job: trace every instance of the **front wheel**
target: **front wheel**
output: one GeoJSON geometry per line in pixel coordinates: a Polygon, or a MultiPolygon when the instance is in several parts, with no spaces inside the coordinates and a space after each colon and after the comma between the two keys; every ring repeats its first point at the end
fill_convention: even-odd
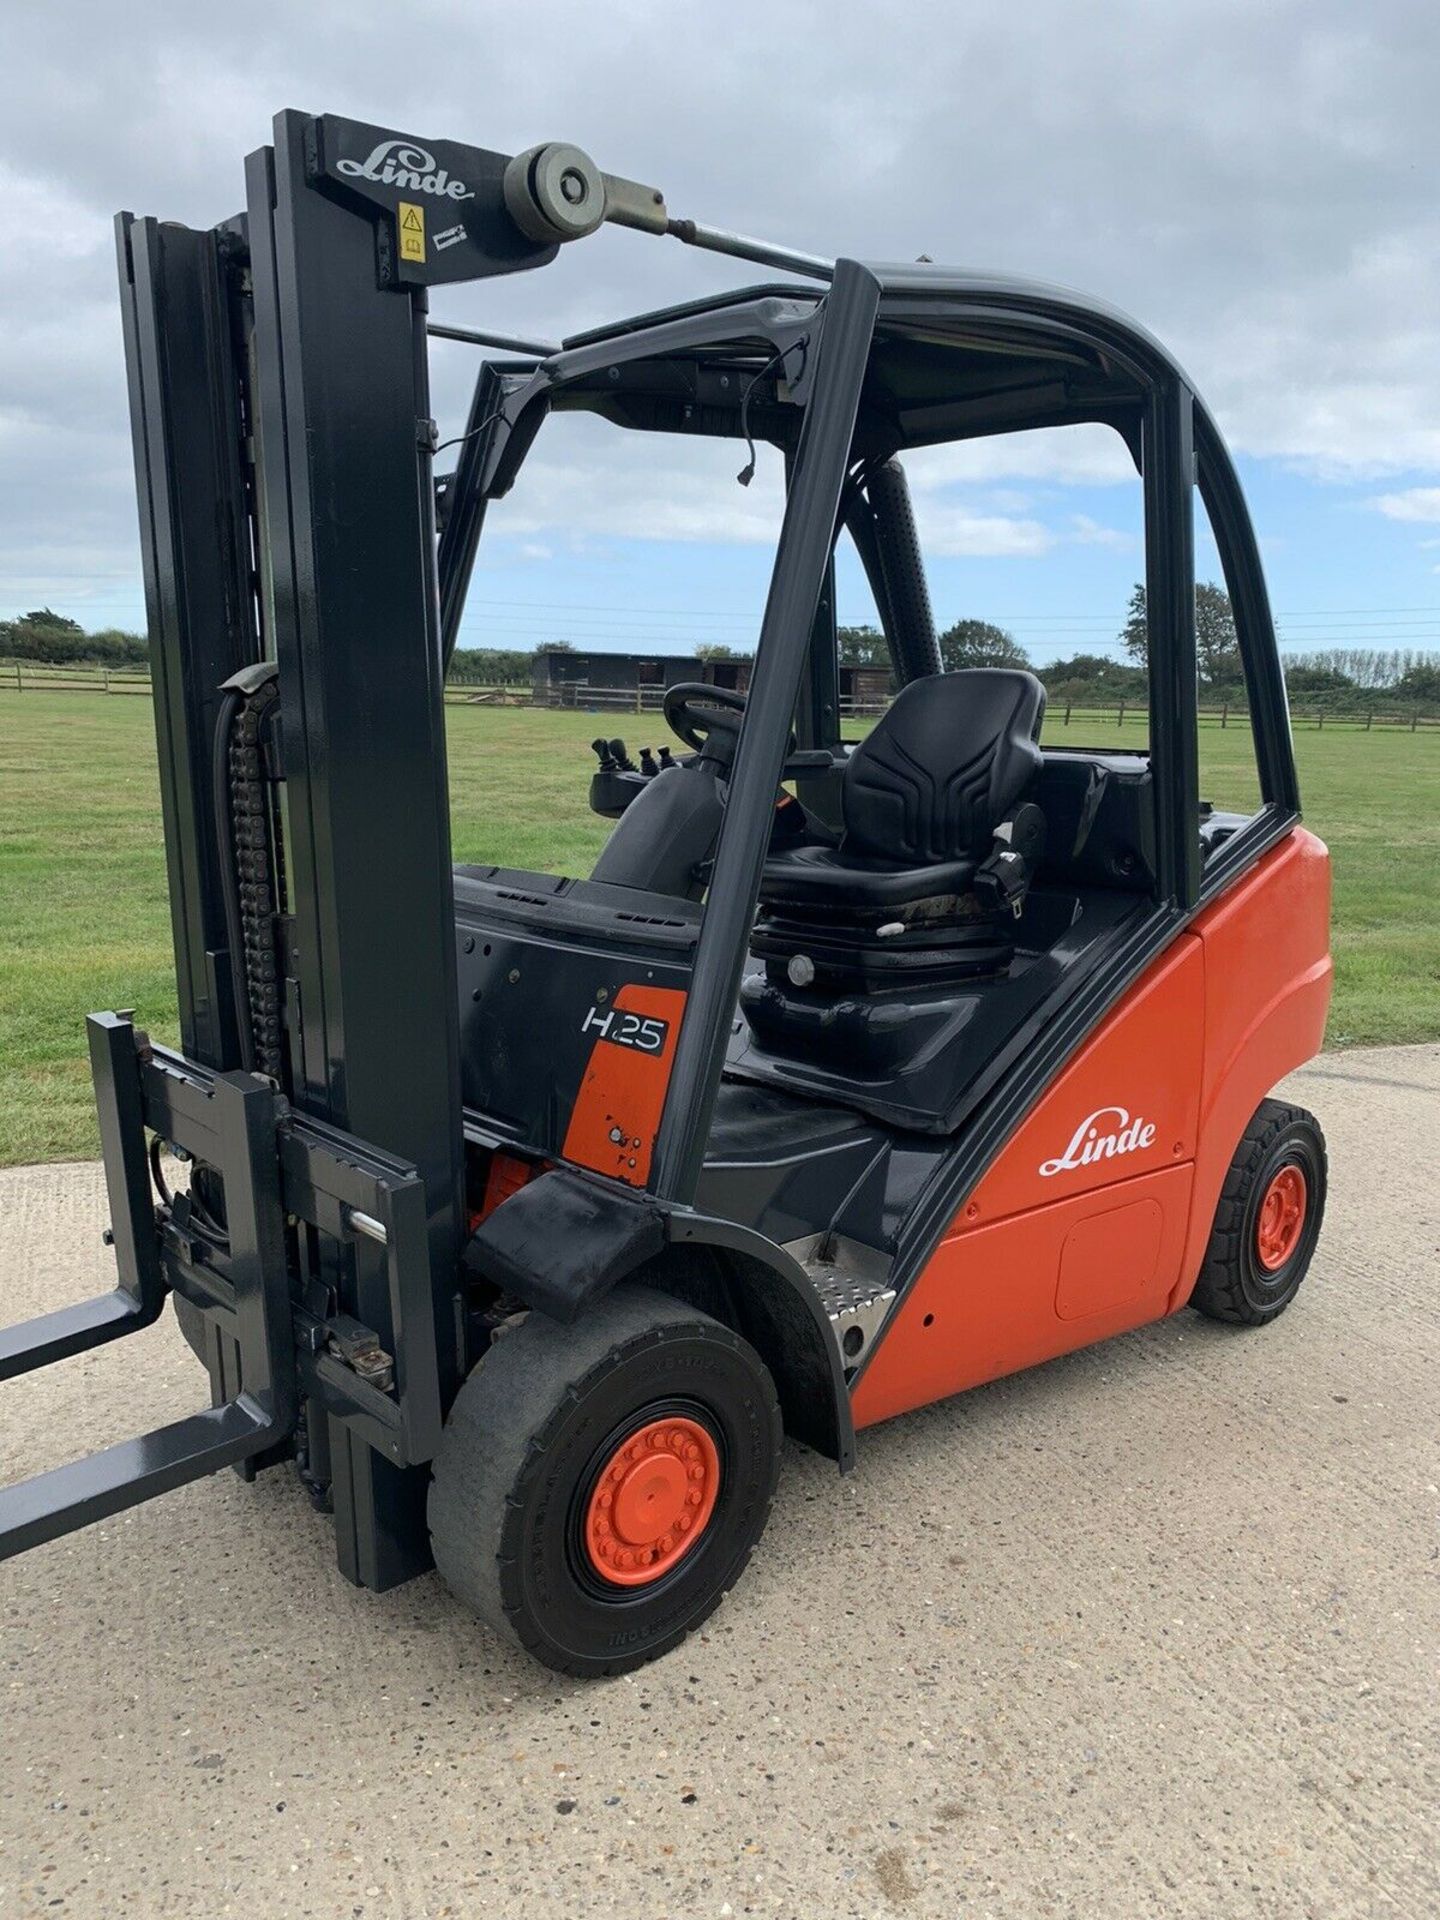
{"type": "Polygon", "coordinates": [[[1224,1183],[1207,1252],[1190,1304],[1210,1319],[1260,1326],[1277,1317],[1294,1297],[1308,1269],[1322,1224],[1327,1184],[1326,1143],[1317,1119],[1304,1109],[1266,1099],[1257,1110],[1239,1144],[1224,1183]]]}
{"type": "Polygon", "coordinates": [[[532,1312],[502,1332],[456,1396],[434,1464],[428,1518],[436,1566],[454,1593],[489,1624],[512,1635],[545,1665],[579,1676],[625,1672],[668,1650],[708,1616],[739,1577],[766,1524],[778,1473],[782,1420],[771,1377],[756,1352],[728,1327],[664,1294],[625,1286],[568,1328],[532,1312]]]}

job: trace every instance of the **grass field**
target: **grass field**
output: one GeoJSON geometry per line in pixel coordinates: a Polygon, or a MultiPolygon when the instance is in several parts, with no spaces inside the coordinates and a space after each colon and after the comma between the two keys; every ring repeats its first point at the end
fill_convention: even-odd
{"type": "MultiPolygon", "coordinates": [[[[177,1038],[164,858],[160,829],[151,705],[147,699],[28,692],[0,702],[0,1165],[95,1153],[83,1015],[96,1007],[135,1007],[138,1021],[161,1040],[177,1038]]],[[[1328,1038],[1331,1046],[1440,1037],[1440,740],[1434,734],[1333,729],[1296,735],[1308,823],[1330,843],[1335,863],[1336,993],[1328,1038]]],[[[600,727],[659,745],[662,723],[526,710],[455,706],[449,712],[455,858],[585,873],[603,842],[608,825],[587,812],[588,740],[600,727]]],[[[1247,730],[1202,730],[1203,791],[1220,806],[1249,807],[1256,799],[1247,730]]],[[[1140,729],[1103,733],[1077,725],[1052,737],[1082,744],[1137,744],[1140,729]]]]}

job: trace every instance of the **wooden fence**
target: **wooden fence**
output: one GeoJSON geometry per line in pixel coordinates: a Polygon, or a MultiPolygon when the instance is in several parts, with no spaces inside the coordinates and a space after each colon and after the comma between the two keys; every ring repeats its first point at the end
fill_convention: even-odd
{"type": "MultiPolygon", "coordinates": [[[[528,685],[497,685],[452,680],[444,689],[448,705],[526,707],[619,716],[659,713],[665,689],[657,686],[624,689],[574,684],[538,691],[528,685]]],[[[149,694],[152,683],[147,669],[43,663],[0,659],[0,692],[77,691],[118,695],[149,694]]],[[[1402,730],[1412,732],[1440,730],[1440,712],[1335,706],[1291,707],[1291,721],[1295,730],[1402,730]]],[[[1051,700],[1047,716],[1050,725],[1133,729],[1139,743],[1148,728],[1148,712],[1144,703],[1118,702],[1101,706],[1051,700]]],[[[1249,727],[1249,714],[1243,707],[1226,705],[1199,711],[1201,727],[1221,729],[1249,727]]],[[[884,703],[841,699],[841,712],[844,719],[873,718],[884,710],[884,703]]]]}
{"type": "Polygon", "coordinates": [[[83,663],[57,664],[9,659],[0,661],[0,692],[55,691],[80,691],[113,694],[148,694],[152,691],[149,668],[96,666],[83,663]]]}
{"type": "MultiPolygon", "coordinates": [[[[448,703],[526,705],[551,710],[622,716],[659,713],[665,689],[653,686],[622,689],[572,683],[543,690],[489,687],[450,683],[445,690],[448,703]]],[[[1409,710],[1292,708],[1291,719],[1294,729],[1403,730],[1413,732],[1440,728],[1440,714],[1409,710]]],[[[1135,729],[1138,738],[1148,730],[1148,707],[1143,703],[1121,701],[1102,706],[1052,700],[1046,714],[1050,725],[1135,729]]],[[[1204,728],[1249,728],[1249,712],[1242,706],[1223,705],[1199,710],[1199,722],[1204,728]]],[[[842,719],[874,718],[884,711],[888,702],[840,699],[842,719]]]]}

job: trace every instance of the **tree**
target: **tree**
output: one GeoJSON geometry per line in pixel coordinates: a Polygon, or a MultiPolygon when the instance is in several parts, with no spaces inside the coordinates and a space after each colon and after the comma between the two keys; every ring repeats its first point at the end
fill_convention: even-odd
{"type": "Polygon", "coordinates": [[[80,623],[57,614],[47,607],[23,614],[18,624],[76,635],[84,633],[80,623]]]}
{"type": "Polygon", "coordinates": [[[1082,704],[1097,701],[1143,702],[1148,691],[1144,669],[1109,656],[1077,652],[1072,658],[1053,661],[1036,669],[1052,698],[1082,704]]]}
{"type": "Polygon", "coordinates": [[[1029,667],[1029,657],[1011,634],[994,624],[979,620],[969,619],[957,622],[938,637],[943,666],[946,671],[977,667],[1029,667]]]}
{"type": "Polygon", "coordinates": [[[1133,588],[1127,611],[1126,621],[1119,637],[1134,665],[1148,671],[1148,625],[1145,586],[1137,583],[1133,588]]]}
{"type": "Polygon", "coordinates": [[[1348,675],[1335,667],[1299,665],[1286,662],[1283,675],[1290,693],[1312,694],[1348,691],[1358,692],[1356,682],[1348,675]]]}
{"type": "Polygon", "coordinates": [[[1196,586],[1196,618],[1197,660],[1201,685],[1212,690],[1239,683],[1244,679],[1231,601],[1224,590],[1214,583],[1202,583],[1196,586]]]}
{"type": "Polygon", "coordinates": [[[113,667],[144,666],[149,659],[145,636],[111,629],[89,634],[77,623],[41,610],[13,623],[0,625],[0,654],[51,664],[88,663],[113,667]]]}
{"type": "MultiPolygon", "coordinates": [[[[1232,607],[1227,593],[1213,582],[1197,584],[1195,591],[1197,662],[1200,685],[1210,692],[1241,682],[1243,675],[1232,607]]],[[[1133,589],[1120,639],[1134,663],[1148,669],[1148,622],[1145,586],[1139,583],[1133,589]]]]}
{"type": "Polygon", "coordinates": [[[889,668],[892,664],[887,640],[882,631],[872,625],[842,626],[837,629],[838,654],[840,665],[889,668]]]}
{"type": "Polygon", "coordinates": [[[1406,669],[1394,683],[1393,692],[1400,699],[1429,706],[1440,706],[1440,660],[1432,656],[1430,660],[1413,664],[1406,669]]]}
{"type": "Polygon", "coordinates": [[[695,650],[695,657],[702,661],[733,661],[753,658],[752,654],[744,650],[737,650],[725,644],[711,643],[698,646],[695,650]]]}
{"type": "Polygon", "coordinates": [[[451,683],[478,685],[511,685],[528,684],[533,676],[534,654],[527,650],[482,648],[478,649],[457,649],[452,656],[447,672],[447,678],[451,683]]]}

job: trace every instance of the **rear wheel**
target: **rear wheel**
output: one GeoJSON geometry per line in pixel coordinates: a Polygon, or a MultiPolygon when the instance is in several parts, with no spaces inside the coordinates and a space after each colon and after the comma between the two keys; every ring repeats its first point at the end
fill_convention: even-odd
{"type": "Polygon", "coordinates": [[[544,1664],[574,1675],[626,1672],[669,1649],[707,1617],[740,1575],[767,1521],[778,1472],[782,1420],[770,1375],[757,1354],[733,1330],[668,1296],[640,1288],[621,1288],[569,1328],[533,1312],[501,1333],[456,1397],[434,1465],[428,1517],[436,1565],[452,1591],[491,1625],[513,1635],[544,1664]]]}
{"type": "Polygon", "coordinates": [[[1326,1142],[1317,1120],[1304,1109],[1269,1100],[1261,1104],[1240,1142],[1225,1181],[1205,1261],[1189,1304],[1211,1319],[1261,1326],[1276,1317],[1291,1302],[1308,1269],[1323,1219],[1327,1179],[1326,1142]]]}

